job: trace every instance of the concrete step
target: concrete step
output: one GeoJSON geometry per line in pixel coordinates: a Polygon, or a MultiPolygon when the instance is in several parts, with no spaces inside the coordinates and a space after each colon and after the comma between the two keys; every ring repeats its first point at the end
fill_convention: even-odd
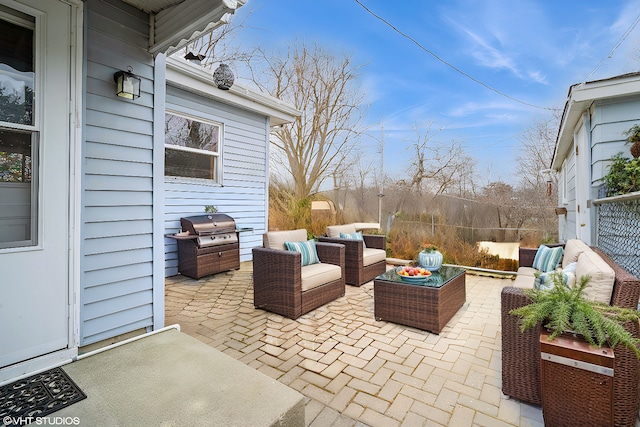
{"type": "Polygon", "coordinates": [[[62,367],[87,396],[86,399],[50,415],[52,417],[77,417],[79,425],[122,426],[160,425],[173,426],[258,426],[303,427],[305,412],[304,395],[211,347],[175,329],[169,329],[81,359],[62,367]]]}

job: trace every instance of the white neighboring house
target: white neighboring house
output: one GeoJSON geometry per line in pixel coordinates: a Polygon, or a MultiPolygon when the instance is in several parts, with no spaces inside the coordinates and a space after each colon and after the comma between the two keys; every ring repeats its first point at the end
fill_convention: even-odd
{"type": "MultiPolygon", "coordinates": [[[[291,105],[273,97],[255,91],[236,83],[228,90],[220,90],[213,84],[211,72],[186,61],[169,57],[167,61],[166,117],[170,120],[191,120],[199,122],[200,129],[205,126],[216,135],[208,151],[191,152],[192,164],[204,159],[203,170],[184,173],[182,168],[171,169],[171,165],[165,164],[165,233],[170,234],[180,231],[180,217],[203,215],[205,206],[212,205],[235,220],[237,227],[248,228],[252,231],[240,233],[240,261],[252,260],[252,247],[262,246],[262,235],[268,230],[268,211],[269,139],[271,127],[291,123],[300,112],[291,105]]],[[[167,238],[165,242],[165,276],[178,275],[177,245],[175,240],[167,238]]],[[[172,136],[166,135],[165,144],[166,160],[172,149],[172,136]]]]}
{"type": "Polygon", "coordinates": [[[559,173],[558,207],[566,209],[566,213],[559,212],[559,239],[563,242],[577,237],[588,244],[595,244],[595,210],[591,202],[599,198],[598,191],[613,156],[621,152],[627,157],[631,157],[624,133],[633,125],[640,122],[640,73],[636,72],[570,86],[560,126],[551,168],[559,173]]]}

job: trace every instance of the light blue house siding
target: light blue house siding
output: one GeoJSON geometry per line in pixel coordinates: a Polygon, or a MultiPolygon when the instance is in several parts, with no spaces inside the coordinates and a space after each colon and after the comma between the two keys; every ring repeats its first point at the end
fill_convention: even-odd
{"type": "Polygon", "coordinates": [[[148,50],[149,15],[118,1],[87,0],[85,21],[86,35],[86,88],[82,177],[80,303],[80,345],[85,345],[124,333],[153,325],[153,235],[154,77],[154,59],[148,50]],[[126,70],[129,65],[142,80],[142,96],[134,102],[115,97],[113,75],[116,70],[126,70]]]}
{"type": "Polygon", "coordinates": [[[601,179],[607,174],[610,163],[609,159],[621,151],[625,157],[630,157],[630,144],[626,143],[625,132],[636,123],[640,123],[640,96],[623,97],[611,100],[600,100],[595,103],[591,120],[592,134],[592,182],[597,186],[601,183],[601,179]]]}
{"type": "MultiPolygon", "coordinates": [[[[164,225],[166,234],[180,231],[180,217],[204,214],[204,206],[213,205],[218,208],[218,212],[227,214],[234,218],[237,226],[253,228],[253,231],[240,233],[240,260],[246,261],[251,259],[251,248],[262,245],[262,236],[266,231],[267,206],[268,144],[270,128],[270,120],[268,116],[215,100],[202,94],[194,93],[169,84],[167,88],[166,110],[221,123],[223,127],[222,144],[222,185],[209,184],[204,181],[170,177],[165,177],[165,208],[164,225]]],[[[165,241],[165,276],[178,275],[177,243],[168,237],[165,241]]]]}
{"type": "Polygon", "coordinates": [[[567,214],[559,216],[559,237],[563,241],[579,237],[591,244],[596,242],[596,213],[592,202],[600,198],[599,189],[609,169],[612,157],[621,151],[625,157],[631,157],[629,150],[630,146],[626,141],[625,132],[635,124],[640,122],[640,73],[632,73],[571,87],[560,127],[552,168],[559,172],[559,206],[567,208],[567,214]]]}

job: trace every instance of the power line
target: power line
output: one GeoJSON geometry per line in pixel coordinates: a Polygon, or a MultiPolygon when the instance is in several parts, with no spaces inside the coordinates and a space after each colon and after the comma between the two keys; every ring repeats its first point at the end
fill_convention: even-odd
{"type": "Polygon", "coordinates": [[[388,21],[369,9],[359,0],[354,0],[358,4],[367,12],[388,26],[396,32],[413,43],[421,49],[431,55],[436,59],[454,70],[460,74],[488,89],[500,95],[518,103],[534,108],[553,111],[558,110],[557,108],[545,107],[536,105],[520,100],[494,88],[465,72],[440,57],[432,51],[423,46],[422,44],[396,27],[388,21]]]}
{"type": "Polygon", "coordinates": [[[607,60],[612,58],[615,52],[620,46],[628,37],[635,28],[640,22],[640,15],[635,19],[635,20],[608,54],[608,55],[603,58],[597,65],[585,78],[582,82],[581,86],[585,84],[588,79],[598,70],[601,68],[601,67],[607,60]]]}

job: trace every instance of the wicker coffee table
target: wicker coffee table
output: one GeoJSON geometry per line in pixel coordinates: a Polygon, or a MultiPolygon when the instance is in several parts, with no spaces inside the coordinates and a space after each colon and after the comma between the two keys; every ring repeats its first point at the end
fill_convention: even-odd
{"type": "Polygon", "coordinates": [[[394,269],[390,270],[374,279],[374,315],[376,319],[411,326],[438,334],[453,316],[462,306],[466,300],[465,269],[457,267],[443,267],[436,273],[424,284],[412,284],[404,282],[394,269]]]}

